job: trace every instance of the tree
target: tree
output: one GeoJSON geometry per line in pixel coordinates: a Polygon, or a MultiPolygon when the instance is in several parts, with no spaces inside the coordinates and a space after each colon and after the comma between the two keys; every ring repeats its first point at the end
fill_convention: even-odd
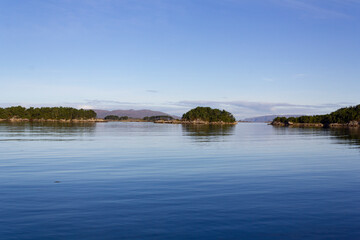
{"type": "Polygon", "coordinates": [[[109,115],[104,118],[106,120],[119,120],[119,116],[113,115],[109,115]]]}

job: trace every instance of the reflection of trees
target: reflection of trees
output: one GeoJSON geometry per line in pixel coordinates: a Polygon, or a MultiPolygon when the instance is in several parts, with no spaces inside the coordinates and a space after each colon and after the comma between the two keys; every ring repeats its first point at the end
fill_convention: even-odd
{"type": "Polygon", "coordinates": [[[360,148],[360,128],[345,128],[347,127],[341,128],[306,128],[290,127],[292,128],[284,127],[279,127],[273,126],[273,128],[276,134],[280,134],[284,135],[288,134],[299,135],[308,135],[327,136],[331,138],[336,141],[337,144],[346,144],[356,146],[360,148]]]}
{"type": "Polygon", "coordinates": [[[233,135],[235,129],[235,125],[219,125],[197,124],[185,124],[187,125],[182,125],[182,130],[184,135],[191,136],[195,138],[196,140],[205,141],[215,141],[224,136],[233,135]]]}
{"type": "Polygon", "coordinates": [[[0,122],[0,137],[8,137],[12,138],[21,137],[36,137],[34,138],[44,137],[57,138],[55,137],[63,138],[79,136],[86,134],[93,134],[96,124],[97,123],[89,122],[76,122],[78,123],[70,122],[0,122]]]}
{"type": "Polygon", "coordinates": [[[356,146],[360,148],[360,128],[333,128],[331,129],[330,130],[330,135],[336,137],[336,140],[337,138],[339,144],[347,144],[356,146]]]}

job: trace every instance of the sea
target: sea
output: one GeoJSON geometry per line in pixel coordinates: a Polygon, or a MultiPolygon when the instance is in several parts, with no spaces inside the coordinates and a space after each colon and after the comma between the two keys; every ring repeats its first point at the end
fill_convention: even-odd
{"type": "Polygon", "coordinates": [[[301,239],[349,239],[353,240],[360,239],[360,129],[289,128],[275,127],[262,123],[240,123],[234,126],[188,125],[114,122],[94,123],[16,123],[0,122],[0,239],[202,239],[278,239],[282,240],[301,239]]]}

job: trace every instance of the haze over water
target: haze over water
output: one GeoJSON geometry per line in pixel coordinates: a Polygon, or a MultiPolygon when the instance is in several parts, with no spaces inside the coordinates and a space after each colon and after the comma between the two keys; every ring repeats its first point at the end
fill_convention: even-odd
{"type": "Polygon", "coordinates": [[[235,126],[206,126],[166,125],[147,123],[60,124],[0,123],[0,239],[360,239],[360,134],[359,130],[331,129],[277,128],[263,124],[240,123],[235,126]]]}

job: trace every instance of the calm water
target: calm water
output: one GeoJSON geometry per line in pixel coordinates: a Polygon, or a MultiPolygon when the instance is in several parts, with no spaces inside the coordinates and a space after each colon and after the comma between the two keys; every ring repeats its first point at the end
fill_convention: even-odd
{"type": "Polygon", "coordinates": [[[250,124],[244,123],[227,127],[195,127],[176,125],[161,125],[142,123],[54,124],[18,124],[0,123],[0,239],[360,239],[360,131],[336,130],[277,128],[263,124],[250,124]]]}

